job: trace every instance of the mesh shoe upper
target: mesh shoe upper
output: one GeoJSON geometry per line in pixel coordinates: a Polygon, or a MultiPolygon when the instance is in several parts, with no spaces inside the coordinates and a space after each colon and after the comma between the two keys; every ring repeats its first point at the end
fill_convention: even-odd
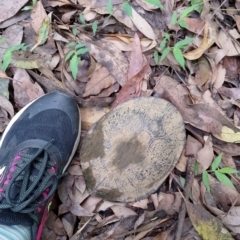
{"type": "Polygon", "coordinates": [[[9,225],[14,224],[21,224],[37,226],[40,222],[48,201],[56,189],[59,177],[61,177],[64,170],[65,170],[75,151],[79,141],[80,131],[79,124],[80,120],[78,107],[75,101],[67,95],[59,92],[55,92],[43,96],[21,110],[12,120],[4,133],[0,143],[0,223],[9,225]]]}

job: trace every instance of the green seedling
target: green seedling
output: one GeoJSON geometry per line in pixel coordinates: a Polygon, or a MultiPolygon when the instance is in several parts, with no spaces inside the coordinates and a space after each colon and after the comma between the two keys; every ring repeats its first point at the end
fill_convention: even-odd
{"type": "Polygon", "coordinates": [[[37,0],[32,0],[32,5],[25,6],[22,10],[22,11],[26,11],[33,10],[37,2],[37,0]]]}
{"type": "Polygon", "coordinates": [[[202,177],[203,183],[206,188],[208,192],[210,192],[210,188],[209,173],[212,174],[214,174],[219,181],[225,185],[231,188],[235,188],[229,177],[227,175],[231,174],[235,174],[239,172],[235,169],[229,167],[219,168],[222,158],[222,154],[219,154],[214,160],[211,165],[211,170],[205,171],[202,173],[202,177]]]}
{"type": "MultiPolygon", "coordinates": [[[[5,72],[11,62],[12,58],[12,53],[19,50],[26,51],[28,46],[25,45],[25,43],[21,43],[23,44],[20,44],[12,46],[8,46],[8,47],[5,51],[3,55],[3,59],[1,63],[1,70],[5,72]]],[[[0,43],[4,42],[5,41],[4,39],[0,39],[0,43]]]]}
{"type": "Polygon", "coordinates": [[[65,57],[65,62],[70,61],[69,65],[72,75],[74,79],[75,81],[77,77],[78,68],[78,65],[81,61],[81,55],[82,55],[90,51],[90,49],[85,47],[85,46],[83,43],[71,42],[67,44],[66,47],[72,47],[75,49],[70,50],[65,57]]]}
{"type": "Polygon", "coordinates": [[[95,20],[92,25],[92,29],[94,37],[96,34],[96,33],[98,26],[98,22],[99,21],[95,20]]]}
{"type": "Polygon", "coordinates": [[[179,16],[178,15],[176,11],[174,11],[172,16],[171,19],[171,24],[173,25],[177,24],[184,28],[188,27],[187,26],[185,21],[183,20],[187,17],[194,11],[198,11],[198,12],[202,10],[203,1],[201,0],[196,0],[191,2],[191,3],[195,3],[183,10],[179,16]]]}
{"type": "Polygon", "coordinates": [[[154,52],[154,59],[156,63],[157,64],[165,59],[170,52],[172,51],[175,59],[180,65],[184,70],[185,68],[185,60],[183,56],[183,51],[194,39],[195,38],[186,37],[185,39],[181,40],[178,42],[172,47],[169,46],[170,42],[170,36],[167,32],[166,34],[165,32],[164,37],[159,46],[161,54],[160,61],[159,59],[159,55],[157,51],[154,52]]]}

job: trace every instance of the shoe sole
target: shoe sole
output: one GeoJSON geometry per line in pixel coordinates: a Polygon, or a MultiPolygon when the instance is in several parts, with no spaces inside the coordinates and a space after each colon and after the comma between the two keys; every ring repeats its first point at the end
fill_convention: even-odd
{"type": "MultiPolygon", "coordinates": [[[[46,95],[44,95],[34,100],[21,109],[17,114],[15,114],[6,128],[1,138],[0,143],[0,149],[1,147],[5,137],[12,126],[26,109],[37,100],[46,95]]],[[[66,165],[63,170],[62,173],[64,173],[69,165],[76,151],[79,144],[81,132],[81,119],[80,110],[78,106],[79,116],[79,129],[77,138],[74,145],[73,150],[66,165]]]]}

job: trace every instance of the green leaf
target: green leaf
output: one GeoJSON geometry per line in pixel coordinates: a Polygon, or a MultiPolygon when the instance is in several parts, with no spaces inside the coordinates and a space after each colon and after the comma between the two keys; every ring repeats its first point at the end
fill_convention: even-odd
{"type": "Polygon", "coordinates": [[[113,5],[112,0],[108,0],[107,5],[107,10],[108,14],[112,15],[113,11],[113,5]]]}
{"type": "Polygon", "coordinates": [[[146,2],[150,4],[158,7],[162,10],[164,9],[164,8],[160,1],[158,0],[143,0],[146,2]]]}
{"type": "Polygon", "coordinates": [[[83,24],[84,26],[86,24],[84,16],[81,12],[79,15],[79,22],[83,24]]]}
{"type": "Polygon", "coordinates": [[[169,53],[170,52],[170,48],[168,47],[165,49],[164,50],[162,53],[160,60],[160,62],[164,60],[169,53]]]}
{"type": "Polygon", "coordinates": [[[172,25],[176,24],[177,20],[177,13],[178,12],[174,11],[172,16],[171,19],[171,23],[172,25]]]}
{"type": "Polygon", "coordinates": [[[5,51],[3,57],[2,71],[3,70],[5,72],[11,61],[12,55],[12,51],[8,49],[8,50],[5,51]]]}
{"type": "Polygon", "coordinates": [[[205,171],[202,173],[202,177],[203,183],[206,188],[209,193],[210,191],[210,186],[209,177],[207,171],[205,171]]]}
{"type": "Polygon", "coordinates": [[[173,50],[173,54],[175,58],[182,68],[185,69],[185,58],[184,60],[183,54],[180,48],[179,48],[175,46],[174,46],[173,50]]]}
{"type": "Polygon", "coordinates": [[[189,44],[189,43],[193,42],[194,38],[186,37],[186,38],[176,43],[175,46],[180,48],[184,46],[189,44]]]}
{"type": "Polygon", "coordinates": [[[204,4],[203,0],[191,0],[191,5],[193,6],[194,4],[196,8],[195,9],[198,13],[202,13],[201,12],[203,8],[203,2],[204,4]]]}
{"type": "Polygon", "coordinates": [[[92,25],[93,35],[95,36],[97,29],[98,25],[98,21],[96,20],[95,20],[92,25]]]}
{"type": "Polygon", "coordinates": [[[0,44],[1,44],[6,41],[6,38],[0,38],[0,44]]]}
{"type": "Polygon", "coordinates": [[[36,5],[38,0],[32,0],[32,5],[35,6],[36,5]]]}
{"type": "Polygon", "coordinates": [[[185,21],[183,20],[179,20],[178,22],[181,27],[183,28],[187,28],[187,25],[185,21]]]}
{"type": "Polygon", "coordinates": [[[78,43],[75,47],[76,50],[80,48],[84,47],[86,46],[82,43],[78,43]]]}
{"type": "Polygon", "coordinates": [[[76,56],[78,55],[73,55],[73,56],[70,61],[70,68],[72,75],[74,79],[75,81],[77,76],[78,70],[78,65],[80,61],[80,59],[76,56]]]}
{"type": "Polygon", "coordinates": [[[153,56],[154,56],[154,60],[157,65],[159,61],[159,56],[158,51],[155,50],[153,56]]]}
{"type": "Polygon", "coordinates": [[[127,2],[124,2],[122,5],[123,11],[130,17],[132,17],[132,9],[131,5],[127,2]]]}
{"type": "Polygon", "coordinates": [[[68,42],[70,43],[66,44],[66,47],[72,47],[76,46],[77,43],[75,42],[68,42]]]}
{"type": "Polygon", "coordinates": [[[194,167],[194,175],[198,175],[199,169],[199,164],[196,160],[194,167]]]}
{"type": "Polygon", "coordinates": [[[224,174],[218,171],[215,171],[215,174],[218,180],[225,185],[230,187],[231,188],[235,189],[234,185],[233,184],[229,178],[224,174]]]}
{"type": "Polygon", "coordinates": [[[77,34],[77,28],[75,26],[72,30],[73,35],[76,36],[77,34]]]}
{"type": "Polygon", "coordinates": [[[169,41],[170,39],[170,35],[168,33],[164,33],[164,37],[169,41]]]}
{"type": "Polygon", "coordinates": [[[217,171],[221,173],[228,174],[235,174],[239,172],[240,171],[238,171],[235,169],[229,167],[226,167],[222,168],[218,170],[217,171]]]}
{"type": "Polygon", "coordinates": [[[65,61],[67,61],[72,57],[75,52],[75,50],[70,50],[72,51],[69,51],[65,57],[65,61]]]}
{"type": "Polygon", "coordinates": [[[211,168],[212,171],[215,171],[219,166],[222,159],[222,153],[220,154],[216,157],[212,163],[211,168]]]}
{"type": "Polygon", "coordinates": [[[160,45],[160,49],[161,51],[165,48],[167,39],[165,38],[161,41],[160,45]]]}
{"type": "Polygon", "coordinates": [[[186,180],[182,177],[180,175],[180,183],[182,187],[184,187],[186,182],[186,180]]]}
{"type": "Polygon", "coordinates": [[[85,53],[90,51],[90,49],[88,48],[82,48],[77,51],[76,52],[77,57],[79,55],[81,55],[85,53]]]}
{"type": "Polygon", "coordinates": [[[32,51],[38,46],[44,44],[48,37],[49,32],[50,28],[51,17],[47,16],[42,23],[42,24],[38,32],[37,41],[37,43],[32,47],[30,51],[32,51]]]}
{"type": "Polygon", "coordinates": [[[27,6],[26,5],[23,9],[22,7],[22,11],[26,11],[34,9],[33,8],[33,6],[29,6],[31,5],[27,6]]]}
{"type": "Polygon", "coordinates": [[[190,7],[189,7],[183,10],[181,14],[180,15],[180,19],[182,19],[186,17],[192,12],[195,10],[196,6],[192,6],[190,7]]]}

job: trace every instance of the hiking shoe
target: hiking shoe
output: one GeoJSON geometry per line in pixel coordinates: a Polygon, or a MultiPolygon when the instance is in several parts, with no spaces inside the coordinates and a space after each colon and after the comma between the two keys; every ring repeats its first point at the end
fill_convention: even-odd
{"type": "Polygon", "coordinates": [[[52,92],[41,97],[27,105],[16,114],[10,122],[5,131],[0,142],[0,224],[9,225],[22,225],[31,226],[31,233],[32,239],[40,239],[42,229],[47,216],[47,209],[58,184],[58,180],[63,174],[70,162],[79,144],[80,132],[80,116],[78,106],[74,99],[62,92],[52,92]]]}

